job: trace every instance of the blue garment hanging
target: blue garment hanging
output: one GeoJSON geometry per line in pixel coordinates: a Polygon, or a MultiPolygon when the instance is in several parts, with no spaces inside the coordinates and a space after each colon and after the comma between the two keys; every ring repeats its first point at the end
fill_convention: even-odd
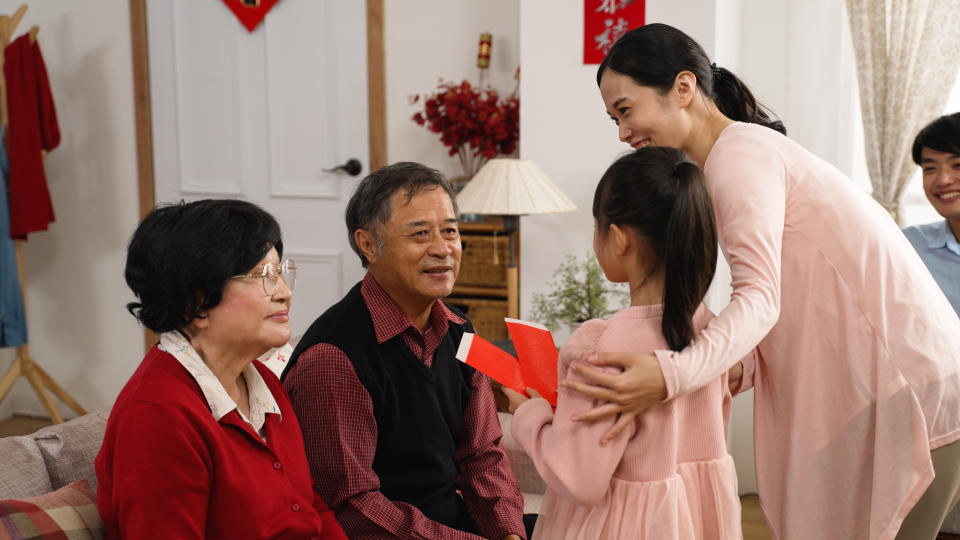
{"type": "Polygon", "coordinates": [[[0,347],[13,347],[21,345],[27,342],[27,333],[22,293],[19,281],[15,247],[15,243],[11,236],[7,180],[9,171],[8,157],[4,145],[0,143],[0,347]]]}

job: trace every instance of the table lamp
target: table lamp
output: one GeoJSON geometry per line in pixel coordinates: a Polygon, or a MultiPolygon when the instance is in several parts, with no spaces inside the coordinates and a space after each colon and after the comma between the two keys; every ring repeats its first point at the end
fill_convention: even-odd
{"type": "Polygon", "coordinates": [[[515,235],[519,226],[519,215],[567,212],[575,210],[576,206],[532,161],[501,158],[489,160],[457,195],[457,204],[461,213],[496,215],[503,216],[504,231],[509,237],[509,260],[507,272],[508,317],[519,318],[519,277],[514,255],[515,235]]]}

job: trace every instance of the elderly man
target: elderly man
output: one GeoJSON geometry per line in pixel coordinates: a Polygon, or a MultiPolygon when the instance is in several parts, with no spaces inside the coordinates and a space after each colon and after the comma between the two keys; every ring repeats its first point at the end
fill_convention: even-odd
{"type": "Polygon", "coordinates": [[[312,324],[294,351],[283,378],[303,431],[310,467],[320,494],[351,538],[518,539],[524,536],[521,494],[504,454],[496,445],[502,436],[489,383],[484,376],[454,358],[462,335],[473,328],[464,315],[439,300],[451,293],[460,266],[461,246],[453,192],[441,173],[415,163],[397,163],[374,172],[361,182],[345,211],[350,242],[368,271],[363,280],[312,324]]]}
{"type": "Polygon", "coordinates": [[[913,160],[921,167],[924,192],[934,209],[946,219],[937,222],[909,227],[903,231],[947,297],[956,312],[960,315],[960,112],[940,117],[921,130],[915,139],[912,149],[913,160]]]}

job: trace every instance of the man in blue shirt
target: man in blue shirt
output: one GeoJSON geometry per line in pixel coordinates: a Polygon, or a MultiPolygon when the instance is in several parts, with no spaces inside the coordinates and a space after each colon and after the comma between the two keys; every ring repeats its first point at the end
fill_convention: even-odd
{"type": "Polygon", "coordinates": [[[924,192],[935,210],[944,217],[944,221],[909,227],[903,231],[947,297],[956,312],[960,315],[960,112],[940,117],[921,130],[915,139],[912,149],[913,160],[921,167],[924,192]]]}

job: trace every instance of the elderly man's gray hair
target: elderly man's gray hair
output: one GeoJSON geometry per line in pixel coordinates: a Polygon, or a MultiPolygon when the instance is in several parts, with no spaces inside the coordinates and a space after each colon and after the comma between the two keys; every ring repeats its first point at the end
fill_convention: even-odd
{"type": "Polygon", "coordinates": [[[346,207],[345,217],[350,245],[360,258],[364,268],[369,263],[355,242],[355,232],[360,229],[369,230],[374,237],[379,255],[383,252],[382,228],[390,218],[391,212],[390,199],[394,193],[403,190],[408,203],[419,191],[441,188],[449,195],[456,214],[459,214],[453,189],[443,174],[436,170],[414,162],[400,162],[380,168],[361,181],[346,207]]]}

